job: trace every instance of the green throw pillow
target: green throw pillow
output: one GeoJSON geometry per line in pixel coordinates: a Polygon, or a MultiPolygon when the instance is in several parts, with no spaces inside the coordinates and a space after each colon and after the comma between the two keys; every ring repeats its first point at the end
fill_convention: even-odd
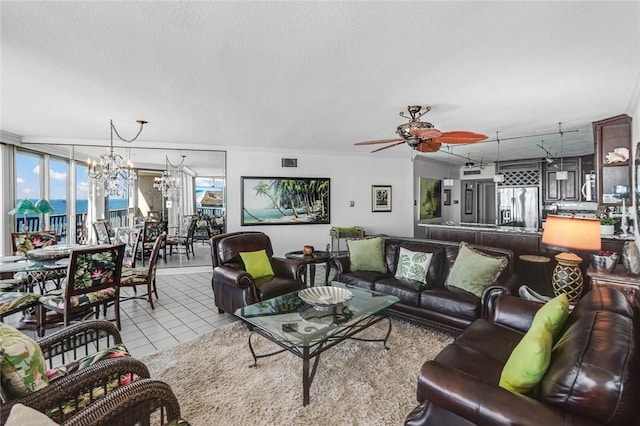
{"type": "Polygon", "coordinates": [[[426,284],[426,279],[429,266],[433,253],[415,252],[402,247],[400,249],[396,271],[396,278],[406,278],[426,284]]]}
{"type": "Polygon", "coordinates": [[[472,249],[465,242],[461,242],[458,254],[446,282],[447,286],[458,288],[480,297],[485,288],[492,284],[497,278],[508,263],[506,257],[494,257],[480,251],[472,249]]]}
{"type": "Polygon", "coordinates": [[[0,353],[2,357],[0,361],[1,378],[0,383],[4,396],[9,400],[14,398],[28,395],[47,386],[49,382],[46,373],[46,363],[41,348],[35,341],[14,328],[5,324],[0,323],[0,353]]]}
{"type": "Polygon", "coordinates": [[[546,318],[533,324],[512,352],[502,370],[500,379],[499,386],[512,392],[522,394],[526,394],[534,388],[543,378],[549,366],[551,356],[552,344],[552,333],[550,321],[546,318]]]}
{"type": "Polygon", "coordinates": [[[255,279],[267,276],[273,276],[274,274],[271,264],[265,250],[262,250],[251,252],[241,252],[239,253],[245,266],[245,271],[251,275],[255,279]]]}
{"type": "Polygon", "coordinates": [[[551,330],[551,322],[545,318],[543,320],[531,325],[531,328],[525,334],[516,346],[504,365],[500,378],[500,387],[515,393],[525,394],[532,390],[542,379],[547,371],[551,357],[551,348],[553,337],[551,330]]]}
{"type": "Polygon", "coordinates": [[[373,271],[385,273],[387,272],[384,256],[384,240],[381,236],[363,239],[353,240],[347,240],[347,244],[349,255],[351,271],[373,271]]]}
{"type": "Polygon", "coordinates": [[[537,312],[533,320],[533,324],[540,321],[544,321],[544,319],[548,319],[550,322],[554,343],[569,314],[569,303],[567,295],[563,293],[553,298],[544,304],[537,312]]]}

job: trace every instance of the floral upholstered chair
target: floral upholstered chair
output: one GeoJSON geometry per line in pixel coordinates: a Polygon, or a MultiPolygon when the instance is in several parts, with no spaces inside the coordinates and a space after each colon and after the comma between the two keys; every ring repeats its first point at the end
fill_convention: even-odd
{"type": "Polygon", "coordinates": [[[111,228],[111,223],[107,220],[97,220],[99,221],[92,222],[92,226],[96,235],[97,244],[112,244],[112,239],[113,231],[111,228]]]}
{"type": "MultiPolygon", "coordinates": [[[[165,220],[146,220],[143,225],[142,244],[142,266],[145,266],[145,258],[150,255],[154,245],[157,239],[162,233],[166,233],[168,228],[168,222],[165,220]]],[[[166,239],[160,249],[163,250],[164,260],[166,264],[166,239]]]]}
{"type": "Polygon", "coordinates": [[[143,363],[129,356],[128,352],[116,327],[108,321],[93,320],[77,324],[60,330],[36,342],[11,326],[0,324],[0,364],[2,371],[0,378],[0,425],[4,424],[14,406],[21,404],[43,413],[52,418],[58,423],[64,422],[106,395],[139,379],[149,378],[149,371],[143,363]]]}
{"type": "Polygon", "coordinates": [[[156,273],[157,261],[159,254],[160,248],[164,246],[166,235],[163,233],[156,239],[150,256],[148,266],[139,268],[123,266],[120,287],[132,287],[134,292],[134,296],[121,296],[121,301],[136,299],[147,299],[152,309],[154,309],[154,305],[151,292],[155,293],[156,299],[158,299],[158,295],[156,287],[156,273]],[[137,286],[146,286],[146,294],[137,295],[137,286]]]}
{"type": "Polygon", "coordinates": [[[46,247],[57,244],[57,234],[55,230],[46,230],[48,231],[25,232],[15,232],[11,234],[12,251],[15,253],[21,253],[25,254],[29,251],[38,248],[46,247]]]}
{"type": "Polygon", "coordinates": [[[104,245],[89,248],[73,250],[69,262],[66,285],[58,294],[48,294],[39,298],[38,334],[43,337],[46,320],[46,311],[50,310],[62,315],[64,325],[68,326],[77,314],[85,315],[93,307],[99,315],[99,307],[103,305],[105,316],[108,304],[114,303],[115,319],[118,330],[120,329],[119,291],[124,250],[124,244],[104,245]]]}
{"type": "Polygon", "coordinates": [[[172,256],[173,252],[173,246],[178,247],[182,246],[185,247],[185,253],[188,260],[191,253],[195,257],[194,249],[193,245],[194,241],[194,234],[196,227],[196,215],[185,217],[185,222],[182,229],[184,230],[181,234],[167,237],[166,244],[169,248],[169,256],[172,256]]]}
{"type": "Polygon", "coordinates": [[[125,248],[123,260],[123,267],[131,268],[135,268],[136,258],[142,230],[141,228],[124,227],[120,227],[115,229],[114,238],[116,244],[125,244],[125,248]]]}

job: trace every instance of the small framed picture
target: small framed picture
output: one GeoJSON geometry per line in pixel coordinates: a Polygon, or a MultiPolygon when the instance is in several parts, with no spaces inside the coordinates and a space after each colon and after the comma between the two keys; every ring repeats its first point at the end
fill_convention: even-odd
{"type": "Polygon", "coordinates": [[[446,207],[447,206],[451,205],[451,189],[444,189],[443,198],[443,203],[446,207]]]}
{"type": "Polygon", "coordinates": [[[372,212],[391,212],[392,208],[392,187],[389,185],[372,185],[372,212]]]}

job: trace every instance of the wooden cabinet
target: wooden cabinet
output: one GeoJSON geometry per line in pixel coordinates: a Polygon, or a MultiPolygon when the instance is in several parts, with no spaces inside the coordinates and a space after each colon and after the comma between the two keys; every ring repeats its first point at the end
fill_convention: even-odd
{"type": "Polygon", "coordinates": [[[551,165],[545,165],[544,170],[544,202],[565,201],[581,201],[581,188],[582,178],[580,163],[580,158],[575,157],[571,158],[563,158],[561,167],[558,161],[551,165]],[[561,169],[567,172],[568,180],[557,180],[557,173],[561,169]]]}
{"type": "Polygon", "coordinates": [[[632,304],[636,304],[636,299],[640,290],[640,277],[636,277],[627,275],[622,265],[618,265],[614,272],[609,274],[605,273],[598,273],[589,267],[587,274],[590,278],[591,282],[591,288],[606,287],[614,288],[624,293],[627,298],[632,304]]]}
{"type": "MultiPolygon", "coordinates": [[[[615,196],[616,190],[622,185],[626,186],[630,195],[632,187],[632,168],[633,162],[631,158],[632,147],[631,134],[632,119],[627,114],[623,114],[593,123],[598,190],[598,199],[601,204],[620,204],[621,200],[615,196]],[[625,161],[612,161],[615,151],[621,149],[627,149],[629,158],[625,161]]],[[[626,197],[627,205],[631,205],[631,195],[626,197]]]]}

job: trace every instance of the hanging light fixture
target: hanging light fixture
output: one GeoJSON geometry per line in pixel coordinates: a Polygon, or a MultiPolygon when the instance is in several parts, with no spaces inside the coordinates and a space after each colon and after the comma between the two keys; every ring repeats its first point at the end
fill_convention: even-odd
{"type": "Polygon", "coordinates": [[[560,143],[561,146],[560,151],[560,171],[556,172],[556,180],[568,180],[568,172],[563,170],[563,133],[561,125],[563,123],[559,122],[558,125],[559,125],[560,143]]]}
{"type": "MultiPolygon", "coordinates": [[[[448,177],[443,180],[443,186],[446,187],[450,187],[454,186],[454,179],[448,177]]],[[[451,146],[449,145],[446,147],[448,148],[447,163],[447,176],[451,176],[449,174],[449,161],[451,153],[451,146]]]]}
{"type": "Polygon", "coordinates": [[[497,157],[495,166],[496,168],[496,172],[497,172],[493,177],[493,182],[497,183],[501,183],[504,182],[504,175],[499,172],[500,147],[499,131],[496,131],[497,151],[497,157]]]}
{"type": "Polygon", "coordinates": [[[178,176],[173,176],[169,171],[169,166],[175,169],[180,170],[185,160],[186,156],[182,154],[182,158],[179,164],[174,165],[170,162],[167,156],[165,156],[165,171],[163,171],[161,176],[154,178],[153,187],[162,193],[164,198],[169,198],[173,192],[177,191],[180,187],[180,182],[178,176]]]}
{"type": "Polygon", "coordinates": [[[110,120],[110,144],[109,151],[101,155],[99,162],[89,160],[88,176],[92,182],[105,191],[106,195],[113,196],[121,196],[125,194],[128,188],[131,188],[137,177],[136,173],[131,162],[125,160],[123,156],[114,151],[113,142],[113,138],[114,132],[121,141],[128,143],[135,141],[141,133],[144,125],[148,122],[141,120],[136,120],[140,125],[139,131],[132,139],[128,140],[123,139],[116,130],[112,120],[110,120]]]}

